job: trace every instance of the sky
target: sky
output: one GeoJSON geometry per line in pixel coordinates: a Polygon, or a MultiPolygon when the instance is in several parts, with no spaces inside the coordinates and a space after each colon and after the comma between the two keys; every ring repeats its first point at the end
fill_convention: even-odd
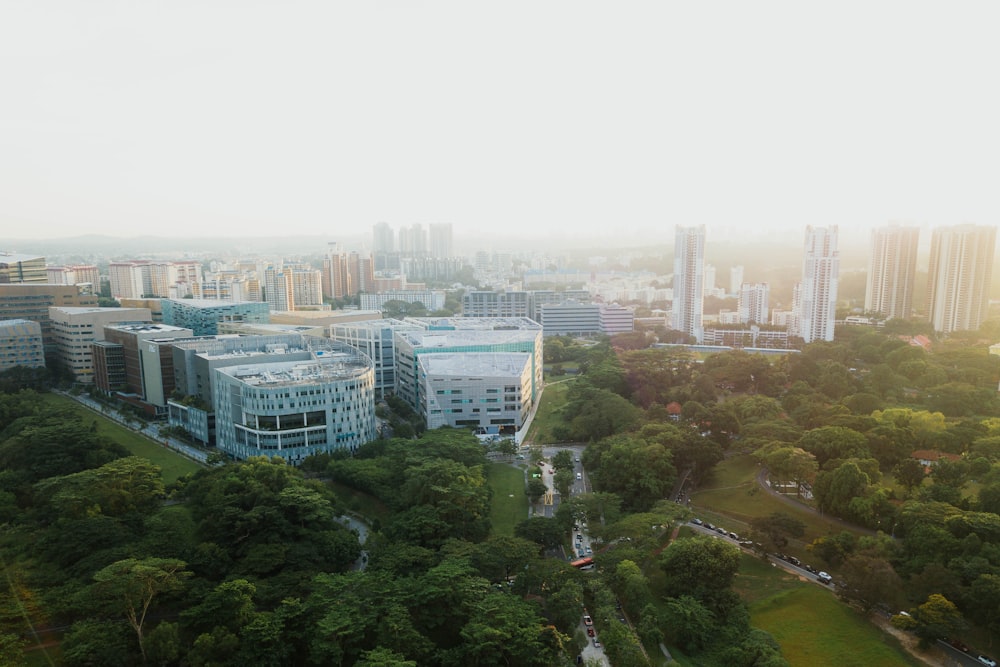
{"type": "Polygon", "coordinates": [[[895,220],[928,226],[1000,222],[1000,107],[996,3],[864,2],[454,2],[138,1],[10,1],[0,4],[0,240],[56,238],[81,234],[219,236],[344,235],[384,221],[394,226],[451,222],[460,234],[672,241],[674,225],[705,224],[710,237],[800,231],[811,223],[860,232],[895,220]]]}

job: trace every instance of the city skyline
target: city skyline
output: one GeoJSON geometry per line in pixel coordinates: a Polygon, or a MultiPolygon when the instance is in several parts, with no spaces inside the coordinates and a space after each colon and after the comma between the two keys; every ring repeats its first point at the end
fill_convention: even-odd
{"type": "Polygon", "coordinates": [[[296,233],[336,238],[384,220],[394,226],[452,224],[458,236],[617,240],[668,239],[673,225],[705,225],[714,239],[838,225],[843,244],[849,235],[899,220],[925,228],[961,224],[994,225],[1000,222],[1000,204],[992,196],[1000,131],[994,123],[1000,104],[985,82],[1000,53],[988,4],[924,8],[896,1],[863,7],[811,7],[788,3],[704,7],[644,2],[625,8],[583,3],[510,4],[490,8],[445,1],[415,7],[264,2],[249,8],[220,3],[156,6],[58,2],[9,4],[0,9],[0,56],[17,66],[0,70],[7,97],[2,124],[0,222],[7,239],[51,239],[81,234],[276,237],[296,233]]]}

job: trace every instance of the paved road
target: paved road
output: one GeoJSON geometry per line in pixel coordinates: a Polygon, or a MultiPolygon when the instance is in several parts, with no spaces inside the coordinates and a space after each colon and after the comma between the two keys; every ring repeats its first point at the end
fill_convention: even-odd
{"type": "Polygon", "coordinates": [[[353,570],[364,570],[367,565],[368,552],[363,549],[366,542],[369,531],[369,525],[358,518],[348,515],[342,515],[336,518],[341,523],[346,525],[353,530],[357,532],[359,542],[362,546],[362,550],[357,560],[352,567],[353,570]]]}

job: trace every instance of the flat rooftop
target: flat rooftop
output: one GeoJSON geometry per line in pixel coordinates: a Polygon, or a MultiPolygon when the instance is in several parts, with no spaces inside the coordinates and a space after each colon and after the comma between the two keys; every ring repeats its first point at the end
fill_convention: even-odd
{"type": "Polygon", "coordinates": [[[261,304],[266,307],[266,302],[244,301],[230,301],[218,299],[163,299],[164,302],[169,302],[187,307],[208,309],[209,308],[218,308],[239,306],[251,304],[261,304]]]}
{"type": "Polygon", "coordinates": [[[428,330],[484,331],[509,330],[539,331],[542,329],[541,325],[526,317],[443,317],[441,318],[406,318],[404,323],[416,325],[428,330]]]}
{"type": "Polygon", "coordinates": [[[268,387],[304,385],[348,379],[359,376],[370,370],[372,365],[358,355],[346,353],[326,353],[308,361],[279,362],[250,365],[231,366],[217,369],[221,373],[232,377],[252,386],[268,387]]]}
{"type": "Polygon", "coordinates": [[[419,356],[419,363],[428,375],[437,375],[471,377],[502,377],[521,376],[531,360],[531,355],[527,353],[432,353],[419,356]]]}
{"type": "Polygon", "coordinates": [[[36,254],[28,254],[0,251],[0,263],[6,263],[8,264],[13,263],[35,261],[40,260],[44,260],[44,256],[36,254]]]}
{"type": "Polygon", "coordinates": [[[190,335],[191,330],[187,328],[164,324],[148,323],[117,323],[106,326],[106,328],[133,333],[171,333],[186,332],[190,335]]]}

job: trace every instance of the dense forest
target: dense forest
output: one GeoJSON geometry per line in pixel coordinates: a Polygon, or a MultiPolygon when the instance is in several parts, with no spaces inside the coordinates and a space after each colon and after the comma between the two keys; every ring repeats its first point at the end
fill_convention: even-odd
{"type": "MultiPolygon", "coordinates": [[[[7,584],[0,597],[0,664],[23,664],[25,651],[48,645],[58,665],[557,665],[573,663],[588,640],[579,627],[584,609],[598,621],[606,654],[615,666],[649,665],[649,650],[665,642],[706,664],[777,667],[786,664],[774,639],[750,625],[747,607],[732,588],[741,557],[739,548],[721,540],[670,536],[689,511],[668,497],[678,478],[710,479],[714,465],[735,452],[751,452],[773,475],[809,491],[817,508],[874,531],[871,537],[848,531],[818,539],[810,548],[844,579],[839,595],[864,611],[882,605],[912,610],[896,621],[929,641],[974,622],[996,632],[1000,595],[1000,424],[1000,361],[972,336],[938,342],[933,353],[887,331],[838,330],[838,342],[808,345],[801,353],[771,358],[731,351],[699,359],[680,348],[650,348],[636,335],[584,345],[560,338],[546,344],[546,362],[574,368],[554,439],[590,443],[582,455],[594,492],[564,497],[553,518],[526,517],[511,534],[499,534],[490,523],[490,472],[495,464],[471,433],[446,428],[369,444],[354,454],[316,457],[297,470],[274,458],[218,463],[166,486],[157,467],[101,437],[77,412],[53,408],[38,398],[45,382],[0,379],[0,548],[7,584]],[[363,517],[370,528],[364,547],[343,521],[350,504],[336,489],[362,494],[382,509],[378,517],[363,517]],[[596,571],[573,569],[561,551],[582,521],[595,541],[596,571]],[[951,455],[927,466],[912,456],[920,449],[951,455]]],[[[796,532],[795,522],[778,516],[755,525],[755,538],[772,545],[796,532]]],[[[555,457],[556,485],[565,484],[572,461],[555,457]]],[[[524,492],[538,498],[537,481],[524,492]]]]}

